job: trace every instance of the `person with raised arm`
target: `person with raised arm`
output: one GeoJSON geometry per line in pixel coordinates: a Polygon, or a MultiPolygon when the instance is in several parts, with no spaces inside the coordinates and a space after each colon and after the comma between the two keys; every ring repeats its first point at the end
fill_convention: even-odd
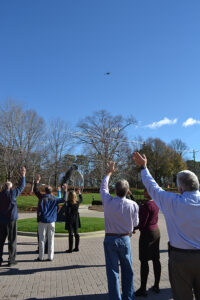
{"type": "Polygon", "coordinates": [[[134,299],[134,275],[132,265],[132,257],[130,239],[135,226],[137,226],[139,222],[138,213],[138,205],[132,200],[126,199],[129,189],[129,185],[127,181],[123,179],[119,180],[115,185],[116,198],[110,195],[108,186],[111,175],[115,172],[115,163],[111,161],[108,164],[108,169],[107,174],[102,181],[100,190],[102,202],[104,207],[105,230],[104,249],[106,264],[106,271],[108,283],[109,300],[117,300],[121,299],[132,300],[134,299]],[[119,282],[119,261],[121,266],[122,288],[122,298],[121,296],[119,282]]]}
{"type": "Polygon", "coordinates": [[[154,278],[154,284],[151,289],[153,292],[158,293],[160,292],[159,285],[161,273],[160,255],[159,251],[160,235],[160,231],[158,225],[158,218],[159,208],[151,198],[145,187],[144,192],[144,203],[140,206],[139,213],[139,225],[135,229],[140,229],[139,248],[139,257],[141,265],[140,266],[140,281],[141,279],[140,288],[135,292],[135,296],[139,297],[142,296],[147,296],[146,288],[149,271],[149,266],[148,261],[152,260],[153,264],[154,278]]]}
{"type": "Polygon", "coordinates": [[[80,236],[77,229],[81,227],[79,212],[79,206],[80,204],[83,200],[81,192],[81,188],[78,188],[77,193],[78,191],[78,198],[75,191],[69,191],[67,200],[65,216],[66,218],[65,225],[65,229],[68,230],[69,249],[65,251],[67,252],[66,253],[78,252],[79,250],[80,236]],[[73,234],[74,232],[75,243],[75,247],[73,250],[73,234]]]}
{"type": "Polygon", "coordinates": [[[200,300],[200,202],[199,181],[196,175],[192,172],[188,170],[183,170],[177,174],[177,185],[179,194],[165,191],[159,186],[151,175],[147,167],[147,159],[145,155],[141,155],[137,152],[134,152],[133,159],[137,165],[141,168],[141,175],[142,181],[146,188],[149,194],[163,213],[165,218],[169,239],[169,260],[168,264],[169,270],[169,277],[174,300],[184,300],[182,299],[192,300],[194,294],[196,299],[200,300]]]}
{"type": "Polygon", "coordinates": [[[34,186],[34,191],[38,198],[39,198],[37,215],[38,217],[38,222],[39,244],[39,257],[36,259],[39,261],[44,261],[44,252],[46,236],[48,236],[48,261],[52,261],[54,257],[54,241],[55,227],[55,223],[57,219],[57,211],[59,203],[60,203],[64,202],[66,197],[67,185],[63,184],[62,188],[64,191],[63,198],[56,198],[52,193],[52,187],[50,186],[45,187],[45,194],[41,194],[38,189],[38,185],[41,179],[40,175],[38,173],[37,177],[36,182],[34,186]]]}
{"type": "Polygon", "coordinates": [[[17,235],[17,221],[18,217],[17,202],[17,198],[25,187],[25,179],[26,171],[25,167],[22,167],[21,172],[21,184],[17,188],[13,189],[13,185],[11,181],[7,181],[4,185],[2,190],[0,193],[0,267],[3,261],[2,255],[3,257],[3,249],[5,241],[8,236],[8,256],[9,254],[8,263],[9,267],[17,264],[16,257],[17,235]]]}

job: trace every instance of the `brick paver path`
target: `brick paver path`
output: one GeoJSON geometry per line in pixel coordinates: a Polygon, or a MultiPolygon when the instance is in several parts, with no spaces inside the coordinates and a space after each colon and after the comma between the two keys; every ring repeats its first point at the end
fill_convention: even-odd
{"type": "MultiPolygon", "coordinates": [[[[105,269],[105,263],[103,249],[103,234],[97,234],[92,236],[82,236],[80,243],[80,251],[76,253],[68,254],[64,252],[68,247],[67,237],[63,238],[55,238],[55,256],[53,262],[43,261],[45,262],[38,262],[34,261],[38,256],[35,252],[37,246],[36,237],[18,236],[17,257],[18,263],[15,267],[9,268],[6,265],[8,256],[6,244],[4,249],[5,253],[4,258],[5,262],[0,269],[0,300],[20,300],[24,299],[29,300],[49,299],[64,300],[107,300],[107,285],[105,269]]],[[[161,290],[161,294],[154,294],[149,291],[147,299],[151,300],[156,299],[165,300],[172,299],[168,277],[167,264],[168,257],[167,250],[167,243],[168,239],[163,215],[161,213],[159,219],[159,224],[162,236],[161,241],[161,255],[162,273],[160,286],[161,290]]],[[[133,265],[135,277],[135,290],[139,287],[140,282],[139,277],[139,270],[140,264],[138,258],[138,244],[139,232],[131,238],[132,243],[133,261],[133,265]]],[[[153,271],[152,264],[150,261],[150,272],[148,280],[148,288],[153,285],[153,271]]]]}

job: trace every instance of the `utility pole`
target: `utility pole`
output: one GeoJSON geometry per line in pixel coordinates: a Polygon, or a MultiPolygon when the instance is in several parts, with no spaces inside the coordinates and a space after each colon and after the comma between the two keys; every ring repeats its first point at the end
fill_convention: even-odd
{"type": "Polygon", "coordinates": [[[196,172],[196,153],[200,151],[200,150],[195,150],[193,149],[192,153],[193,151],[193,160],[194,172],[196,172]]]}

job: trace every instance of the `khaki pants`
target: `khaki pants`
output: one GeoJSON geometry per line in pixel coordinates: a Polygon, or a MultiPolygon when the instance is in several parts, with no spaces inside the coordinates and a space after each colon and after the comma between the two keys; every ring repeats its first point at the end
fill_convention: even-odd
{"type": "Polygon", "coordinates": [[[44,260],[44,251],[45,247],[46,235],[48,238],[48,258],[49,260],[53,260],[54,256],[54,242],[55,226],[55,222],[49,223],[45,223],[39,222],[38,224],[39,242],[39,258],[40,260],[44,260]]]}
{"type": "Polygon", "coordinates": [[[168,263],[169,271],[169,277],[173,294],[174,300],[193,300],[193,292],[196,300],[200,300],[200,250],[189,252],[178,252],[171,249],[169,256],[169,265],[168,263]]]}

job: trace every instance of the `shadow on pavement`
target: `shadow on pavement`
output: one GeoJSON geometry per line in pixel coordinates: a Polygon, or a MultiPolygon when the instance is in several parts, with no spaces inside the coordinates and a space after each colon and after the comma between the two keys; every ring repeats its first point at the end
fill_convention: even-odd
{"type": "MultiPolygon", "coordinates": [[[[6,271],[0,271],[0,276],[9,275],[22,275],[38,273],[38,272],[55,271],[68,270],[86,268],[90,268],[105,267],[105,265],[74,265],[70,266],[52,267],[48,267],[44,268],[40,267],[41,268],[31,269],[20,270],[17,268],[11,268],[7,269],[6,264],[5,267],[3,266],[2,265],[0,270],[8,269],[6,271]]],[[[42,266],[43,262],[37,262],[35,263],[40,263],[41,265],[42,266]]]]}
{"type": "MultiPolygon", "coordinates": [[[[20,255],[24,255],[37,254],[35,255],[39,254],[35,251],[37,250],[33,251],[29,250],[31,251],[23,251],[17,252],[17,256],[20,255]]],[[[18,259],[18,261],[19,261],[19,260],[18,259]]]]}
{"type": "Polygon", "coordinates": [[[35,242],[17,242],[17,245],[36,245],[39,243],[35,242]]]}
{"type": "Polygon", "coordinates": [[[164,250],[165,249],[158,251],[161,253],[167,253],[168,251],[168,249],[164,250]]]}
{"type": "MultiPolygon", "coordinates": [[[[50,298],[29,298],[23,300],[54,300],[52,299],[61,300],[100,300],[108,300],[108,294],[95,294],[91,295],[84,295],[70,296],[66,296],[50,298]]],[[[166,288],[165,289],[161,289],[161,292],[158,294],[148,292],[148,300],[168,300],[172,299],[171,290],[172,289],[166,288]]],[[[138,297],[140,298],[135,298],[138,299],[146,299],[146,297],[138,297]]]]}
{"type": "MultiPolygon", "coordinates": [[[[170,300],[172,299],[172,295],[171,290],[170,288],[164,288],[162,289],[161,287],[160,292],[159,294],[155,294],[155,293],[149,290],[148,293],[148,300],[170,300]]],[[[145,299],[147,298],[141,297],[139,298],[141,299],[145,299]]],[[[136,299],[140,299],[138,298],[136,297],[136,299]]]]}
{"type": "Polygon", "coordinates": [[[106,294],[95,294],[91,295],[86,295],[70,296],[57,297],[51,298],[28,298],[23,300],[54,300],[52,299],[61,300],[80,300],[78,299],[83,300],[108,300],[108,295],[106,294]]]}

